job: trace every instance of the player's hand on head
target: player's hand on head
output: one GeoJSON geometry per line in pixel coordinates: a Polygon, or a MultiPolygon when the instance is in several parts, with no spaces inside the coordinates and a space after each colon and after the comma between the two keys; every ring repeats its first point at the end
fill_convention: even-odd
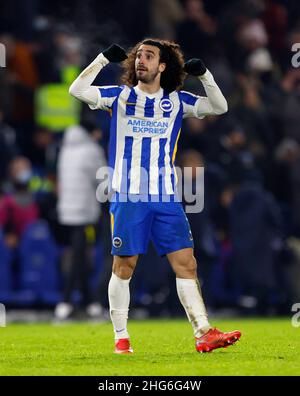
{"type": "Polygon", "coordinates": [[[117,44],[112,44],[112,45],[103,51],[102,52],[103,55],[111,62],[121,62],[128,58],[127,57],[125,50],[120,46],[117,44]]]}
{"type": "Polygon", "coordinates": [[[190,75],[196,76],[200,76],[204,74],[206,71],[207,70],[205,65],[203,61],[200,59],[195,58],[188,60],[184,65],[184,71],[190,75]]]}

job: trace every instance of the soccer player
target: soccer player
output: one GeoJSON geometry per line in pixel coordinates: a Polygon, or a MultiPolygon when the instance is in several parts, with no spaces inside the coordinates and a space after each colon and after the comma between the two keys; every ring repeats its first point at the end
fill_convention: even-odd
{"type": "Polygon", "coordinates": [[[178,44],[158,39],[146,39],[135,46],[128,54],[119,46],[114,44],[99,54],[71,85],[69,93],[87,104],[92,109],[100,109],[110,111],[111,117],[109,156],[109,166],[113,169],[112,180],[112,189],[115,193],[115,201],[110,203],[113,263],[112,274],[108,289],[111,319],[113,324],[115,337],[115,353],[132,353],[127,325],[130,297],[129,284],[139,256],[146,253],[149,241],[152,240],[158,253],[162,256],[166,255],[176,275],[176,284],[179,298],[193,327],[197,352],[208,352],[214,349],[234,344],[242,336],[239,331],[224,333],[210,326],[197,277],[197,264],[193,254],[193,240],[189,224],[181,204],[177,198],[176,189],[174,163],[182,121],[186,117],[202,118],[208,115],[218,115],[227,112],[227,102],[214,80],[212,75],[200,59],[193,59],[184,64],[183,55],[178,44]],[[122,78],[125,84],[120,86],[93,86],[92,84],[98,73],[110,62],[123,62],[124,73],[122,78]],[[187,74],[198,77],[204,87],[207,97],[201,97],[180,90],[187,74]]]}

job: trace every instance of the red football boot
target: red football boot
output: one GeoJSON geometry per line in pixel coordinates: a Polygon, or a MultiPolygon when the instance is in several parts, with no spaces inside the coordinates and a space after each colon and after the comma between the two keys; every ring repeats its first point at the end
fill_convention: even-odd
{"type": "Polygon", "coordinates": [[[241,331],[223,332],[215,328],[210,330],[202,336],[198,338],[196,336],[196,342],[195,346],[197,351],[201,353],[204,352],[209,352],[215,349],[220,348],[225,348],[233,344],[240,339],[241,335],[241,331]]]}
{"type": "Polygon", "coordinates": [[[123,338],[125,339],[120,339],[115,341],[115,349],[114,353],[121,354],[129,354],[133,353],[133,350],[130,345],[130,341],[129,338],[123,338]]]}

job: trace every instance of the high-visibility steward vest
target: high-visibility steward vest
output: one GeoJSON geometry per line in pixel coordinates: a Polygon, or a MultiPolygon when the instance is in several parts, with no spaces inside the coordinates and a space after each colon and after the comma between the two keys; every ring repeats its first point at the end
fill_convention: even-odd
{"type": "Polygon", "coordinates": [[[29,184],[29,188],[31,192],[36,193],[41,192],[46,193],[53,192],[54,190],[54,183],[50,180],[46,178],[40,177],[37,175],[35,175],[30,179],[29,184]]]}
{"type": "Polygon", "coordinates": [[[46,84],[37,89],[35,95],[35,120],[37,125],[43,127],[47,128],[55,132],[60,132],[64,130],[69,126],[78,124],[80,122],[81,102],[74,98],[69,93],[70,80],[76,78],[77,68],[72,67],[70,68],[66,68],[62,70],[62,75],[63,83],[54,83],[46,84]]]}

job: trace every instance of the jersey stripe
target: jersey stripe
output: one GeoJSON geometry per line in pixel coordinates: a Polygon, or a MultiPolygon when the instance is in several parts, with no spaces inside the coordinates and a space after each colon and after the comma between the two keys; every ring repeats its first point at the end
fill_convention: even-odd
{"type": "Polygon", "coordinates": [[[128,192],[130,183],[129,177],[129,173],[131,168],[132,155],[133,137],[131,136],[126,136],[125,139],[124,152],[122,164],[122,173],[121,178],[122,176],[121,185],[121,191],[125,191],[128,192]]]}
{"type": "Polygon", "coordinates": [[[164,167],[165,148],[167,140],[167,138],[161,138],[159,141],[159,156],[158,160],[159,176],[159,181],[158,179],[159,185],[159,195],[161,195],[166,192],[162,191],[165,190],[163,185],[164,175],[165,172],[164,167]],[[164,171],[164,173],[161,172],[163,172],[164,169],[164,171]]]}
{"type": "Polygon", "coordinates": [[[149,193],[155,195],[159,194],[159,189],[158,180],[159,176],[158,157],[160,141],[163,139],[159,139],[153,138],[151,144],[150,164],[149,185],[149,193]]]}
{"type": "MultiPolygon", "coordinates": [[[[118,105],[118,101],[115,101],[113,104],[111,121],[110,130],[109,152],[109,166],[110,170],[115,168],[116,153],[117,141],[117,117],[118,105]]],[[[109,174],[109,182],[111,183],[113,178],[113,174],[109,174]]]]}
{"type": "Polygon", "coordinates": [[[146,96],[146,101],[144,111],[144,117],[149,117],[153,118],[154,116],[154,106],[155,98],[151,99],[147,97],[146,96]]]}
{"type": "Polygon", "coordinates": [[[171,182],[173,190],[174,191],[175,191],[175,187],[174,168],[173,164],[174,164],[177,148],[177,145],[180,133],[181,123],[182,118],[183,114],[183,105],[181,101],[180,103],[180,107],[176,117],[171,135],[170,144],[170,154],[169,163],[171,170],[171,182]]]}
{"type": "Polygon", "coordinates": [[[180,103],[180,107],[174,122],[173,128],[171,133],[170,146],[170,154],[171,152],[170,159],[170,163],[171,167],[173,165],[172,161],[173,159],[173,155],[176,143],[178,141],[178,137],[180,130],[181,126],[181,122],[183,114],[183,105],[184,104],[180,103]]]}
{"type": "Polygon", "coordinates": [[[101,87],[99,88],[100,94],[102,98],[108,98],[117,97],[123,88],[116,86],[114,87],[107,87],[105,88],[101,87]]]}
{"type": "Polygon", "coordinates": [[[164,189],[163,194],[173,194],[174,191],[172,185],[171,175],[172,173],[170,165],[170,141],[168,138],[166,145],[165,144],[164,163],[165,170],[164,185],[164,189]]]}
{"type": "Polygon", "coordinates": [[[198,97],[190,93],[184,91],[180,91],[182,92],[179,92],[179,96],[181,100],[182,101],[187,104],[190,105],[194,106],[196,102],[198,99],[198,97]]]}
{"type": "Polygon", "coordinates": [[[197,104],[197,96],[182,91],[169,93],[161,88],[158,93],[148,96],[137,88],[130,88],[125,86],[117,98],[107,96],[116,94],[116,87],[108,87],[100,88],[107,90],[102,92],[107,98],[102,100],[104,104],[107,100],[112,102],[112,116],[110,134],[109,164],[114,169],[112,186],[116,191],[133,194],[171,195],[175,193],[176,176],[174,166],[183,115],[187,113],[192,116],[194,109],[197,104]],[[161,100],[167,100],[164,104],[160,106],[161,100]],[[172,111],[164,111],[172,107],[172,111]]]}
{"type": "Polygon", "coordinates": [[[116,114],[117,134],[115,154],[115,163],[113,177],[112,182],[112,186],[116,191],[120,191],[120,186],[122,178],[121,179],[122,171],[122,162],[124,153],[125,141],[125,135],[123,129],[122,131],[120,127],[122,124],[122,117],[120,109],[120,103],[113,112],[115,117],[116,114]]]}
{"type": "Polygon", "coordinates": [[[126,105],[126,115],[135,115],[135,109],[137,100],[137,96],[133,88],[131,88],[130,94],[127,100],[126,105]]]}
{"type": "Polygon", "coordinates": [[[140,181],[140,171],[141,161],[142,143],[142,139],[134,139],[133,143],[132,152],[131,170],[130,181],[129,193],[133,194],[137,194],[139,193],[140,181]]]}
{"type": "Polygon", "coordinates": [[[143,194],[148,194],[149,192],[149,171],[150,167],[151,145],[151,138],[147,137],[143,137],[142,140],[141,161],[141,172],[140,189],[140,193],[143,194]]]}

